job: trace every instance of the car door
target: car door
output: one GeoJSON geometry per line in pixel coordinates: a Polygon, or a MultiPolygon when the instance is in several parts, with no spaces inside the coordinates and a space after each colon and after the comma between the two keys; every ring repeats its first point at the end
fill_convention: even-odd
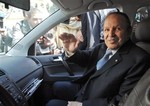
{"type": "MultiPolygon", "coordinates": [[[[77,16],[73,17],[72,17],[64,22],[61,23],[56,26],[48,31],[47,33],[39,38],[35,44],[36,58],[42,63],[44,72],[44,81],[50,81],[54,82],[55,81],[70,80],[75,79],[82,76],[83,72],[84,72],[84,68],[79,66],[79,65],[72,63],[66,62],[68,61],[63,60],[62,55],[64,51],[63,48],[63,44],[61,40],[60,38],[59,40],[59,35],[65,32],[68,33],[70,33],[76,36],[79,31],[81,31],[81,20],[79,20],[77,16]]],[[[30,50],[32,50],[31,48],[30,50]]]]}
{"type": "Polygon", "coordinates": [[[84,71],[84,68],[79,66],[78,64],[68,62],[64,60],[63,61],[62,54],[58,54],[60,55],[44,55],[34,57],[36,58],[42,63],[43,67],[44,73],[43,77],[44,81],[48,82],[63,81],[69,81],[73,80],[82,76],[84,71]]]}

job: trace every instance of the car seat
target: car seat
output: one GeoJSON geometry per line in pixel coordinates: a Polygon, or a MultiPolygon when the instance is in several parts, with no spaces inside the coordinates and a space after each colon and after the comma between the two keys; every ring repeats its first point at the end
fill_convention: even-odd
{"type": "Polygon", "coordinates": [[[145,50],[150,54],[150,18],[146,18],[148,19],[143,20],[139,23],[138,24],[135,30],[135,35],[132,36],[136,36],[134,37],[136,40],[136,44],[145,50]]]}
{"type": "MultiPolygon", "coordinates": [[[[139,81],[137,84],[128,96],[125,97],[126,100],[122,100],[125,102],[123,103],[122,103],[118,106],[150,106],[150,67],[147,71],[139,81]]],[[[139,23],[138,24],[135,30],[135,34],[133,38],[136,38],[133,40],[136,40],[136,45],[137,45],[145,50],[150,54],[150,18],[144,20],[139,23]]]]}
{"type": "Polygon", "coordinates": [[[149,78],[150,74],[150,69],[149,69],[140,80],[134,88],[128,97],[126,101],[123,105],[119,105],[122,106],[150,106],[150,76],[149,78]]]}

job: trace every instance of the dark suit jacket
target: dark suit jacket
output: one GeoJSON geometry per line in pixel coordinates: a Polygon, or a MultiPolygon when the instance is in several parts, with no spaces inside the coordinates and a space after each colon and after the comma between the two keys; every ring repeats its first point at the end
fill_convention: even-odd
{"type": "Polygon", "coordinates": [[[83,102],[83,106],[106,106],[109,104],[118,104],[124,94],[127,93],[128,95],[133,88],[137,82],[146,71],[147,70],[149,66],[148,64],[150,63],[149,61],[150,59],[149,54],[147,54],[144,50],[134,45],[130,40],[124,44],[109,60],[101,69],[97,71],[96,68],[96,64],[99,59],[103,57],[107,48],[105,44],[101,44],[89,51],[78,51],[71,57],[66,60],[73,62],[74,62],[82,66],[87,66],[87,70],[81,79],[79,79],[75,82],[81,83],[85,84],[84,85],[77,95],[77,99],[75,100],[83,102]]]}

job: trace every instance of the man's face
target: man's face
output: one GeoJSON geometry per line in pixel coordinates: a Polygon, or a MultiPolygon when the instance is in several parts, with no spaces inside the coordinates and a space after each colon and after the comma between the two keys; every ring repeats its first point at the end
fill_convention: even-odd
{"type": "Polygon", "coordinates": [[[32,26],[33,27],[34,27],[39,24],[42,20],[42,14],[37,12],[32,15],[31,16],[29,20],[29,21],[32,26]]]}
{"type": "Polygon", "coordinates": [[[109,49],[117,49],[122,46],[122,44],[128,40],[129,38],[129,30],[128,30],[126,21],[124,17],[120,15],[114,14],[112,14],[108,16],[104,23],[104,39],[105,43],[109,49]]]}

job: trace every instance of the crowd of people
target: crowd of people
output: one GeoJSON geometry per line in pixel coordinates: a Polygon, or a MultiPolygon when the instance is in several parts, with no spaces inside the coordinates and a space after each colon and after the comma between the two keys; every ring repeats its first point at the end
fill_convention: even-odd
{"type": "MultiPolygon", "coordinates": [[[[29,12],[23,11],[23,13],[24,19],[16,23],[12,28],[13,29],[7,29],[7,27],[3,28],[0,28],[0,35],[1,33],[0,40],[0,52],[4,52],[8,50],[8,48],[14,45],[22,38],[31,30],[43,20],[43,13],[40,9],[36,8],[31,8],[29,12]]],[[[62,44],[58,37],[60,33],[65,32],[65,31],[68,32],[75,34],[81,29],[81,26],[80,21],[75,20],[71,20],[74,18],[72,18],[68,20],[68,23],[61,23],[54,28],[49,31],[44,35],[39,38],[36,43],[36,55],[54,54],[57,54],[62,53],[62,44]]]]}
{"type": "MultiPolygon", "coordinates": [[[[44,35],[39,38],[36,43],[36,53],[37,55],[52,54],[57,54],[62,53],[63,49],[63,44],[61,40],[59,39],[59,35],[63,33],[64,32],[69,33],[74,35],[79,39],[81,40],[80,44],[80,48],[81,50],[88,49],[95,46],[95,45],[99,43],[99,40],[101,37],[102,39],[102,30],[101,23],[104,23],[102,22],[98,21],[100,17],[101,19],[99,20],[103,21],[101,17],[101,16],[105,17],[110,11],[113,11],[117,9],[111,9],[109,10],[104,10],[103,14],[99,13],[103,10],[96,11],[92,13],[87,13],[72,17],[63,23],[61,23],[52,29],[44,35]],[[93,20],[95,24],[92,24],[91,21],[93,22],[93,20]],[[94,41],[93,39],[98,40],[98,41],[94,41]],[[96,15],[96,13],[98,14],[100,15],[96,15]],[[100,24],[99,25],[99,26],[96,25],[100,24]],[[93,44],[90,43],[92,42],[93,44]],[[91,45],[93,46],[88,46],[91,45]],[[104,13],[105,11],[105,15],[104,13]]],[[[0,29],[1,34],[0,39],[0,52],[3,52],[9,50],[7,49],[14,45],[22,38],[31,30],[43,20],[43,13],[40,9],[32,7],[29,12],[23,11],[23,13],[24,19],[19,22],[16,23],[12,28],[12,29],[5,27],[5,29],[3,28],[0,29]]]]}
{"type": "MultiPolygon", "coordinates": [[[[44,19],[43,16],[44,16],[42,11],[40,9],[36,8],[31,8],[29,12],[23,11],[23,13],[24,19],[16,23],[12,28],[13,29],[6,29],[7,27],[6,28],[2,28],[0,29],[1,33],[0,32],[1,36],[1,52],[5,51],[6,50],[7,52],[7,48],[8,48],[14,45],[22,38],[31,30],[37,25],[44,19]]],[[[50,31],[44,35],[37,40],[36,45],[37,55],[46,54],[51,54],[52,52],[52,50],[56,49],[57,46],[55,40],[55,36],[52,35],[51,31],[50,31]]],[[[57,50],[56,54],[58,52],[57,50]]]]}

